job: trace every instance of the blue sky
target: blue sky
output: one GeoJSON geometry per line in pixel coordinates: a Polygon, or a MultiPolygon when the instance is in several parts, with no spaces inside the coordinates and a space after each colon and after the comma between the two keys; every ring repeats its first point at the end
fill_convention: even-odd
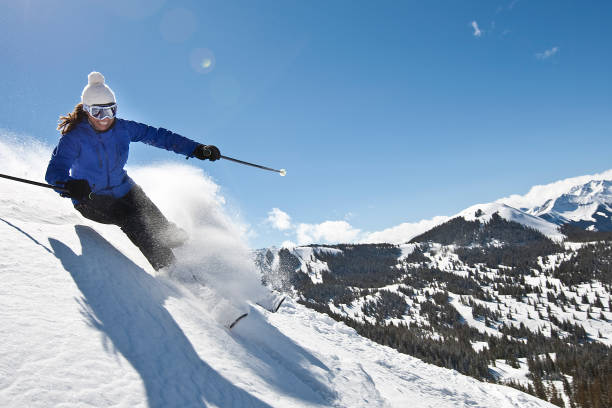
{"type": "MultiPolygon", "coordinates": [[[[0,2],[0,128],[56,144],[56,119],[77,104],[89,71],[101,71],[118,97],[120,117],[164,127],[201,142],[216,144],[223,154],[289,171],[285,177],[227,162],[188,162],[204,169],[221,187],[224,195],[250,227],[252,247],[277,245],[284,241],[344,241],[403,223],[453,214],[473,204],[527,192],[531,186],[610,169],[610,137],[612,133],[612,3],[565,1],[271,1],[66,1],[23,0],[0,2]],[[200,63],[207,57],[212,63],[205,70],[200,63]],[[274,213],[276,224],[266,221],[274,213]]],[[[137,143],[131,147],[130,166],[184,158],[137,143]]]]}

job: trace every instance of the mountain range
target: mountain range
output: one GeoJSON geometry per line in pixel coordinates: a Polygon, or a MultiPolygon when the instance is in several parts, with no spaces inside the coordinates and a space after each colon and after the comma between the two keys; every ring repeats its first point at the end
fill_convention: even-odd
{"type": "Polygon", "coordinates": [[[528,226],[530,222],[527,214],[551,223],[547,224],[537,223],[545,234],[557,234],[556,228],[565,223],[574,224],[584,229],[589,228],[601,231],[608,231],[612,224],[609,220],[610,202],[610,185],[612,178],[612,169],[598,174],[570,178],[544,185],[538,185],[531,188],[527,194],[521,195],[516,194],[492,202],[472,206],[452,216],[442,215],[416,222],[406,222],[377,232],[369,233],[361,243],[372,243],[385,242],[397,244],[405,242],[437,225],[441,224],[452,218],[463,215],[470,216],[474,207],[491,207],[490,213],[495,212],[495,206],[502,204],[515,210],[513,216],[523,218],[528,226]]]}
{"type": "Polygon", "coordinates": [[[397,242],[387,243],[319,245],[264,249],[256,252],[257,263],[270,285],[290,293],[303,304],[350,326],[364,336],[430,363],[453,369],[482,380],[503,383],[520,389],[560,406],[595,407],[612,406],[612,295],[612,171],[600,175],[580,177],[533,188],[527,195],[507,197],[492,203],[474,205],[451,217],[441,217],[425,231],[412,230],[397,242]]]}

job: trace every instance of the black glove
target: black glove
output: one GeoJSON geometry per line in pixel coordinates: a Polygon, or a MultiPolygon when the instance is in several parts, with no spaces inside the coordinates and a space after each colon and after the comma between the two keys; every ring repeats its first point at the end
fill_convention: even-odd
{"type": "Polygon", "coordinates": [[[91,189],[87,180],[81,179],[74,179],[68,181],[64,183],[59,183],[64,185],[60,185],[69,191],[61,196],[73,198],[79,201],[89,197],[91,189]]]}
{"type": "Polygon", "coordinates": [[[221,155],[219,150],[216,146],[212,145],[207,145],[200,144],[196,148],[192,154],[195,157],[201,160],[205,160],[207,159],[211,161],[215,161],[221,158],[221,155]]]}

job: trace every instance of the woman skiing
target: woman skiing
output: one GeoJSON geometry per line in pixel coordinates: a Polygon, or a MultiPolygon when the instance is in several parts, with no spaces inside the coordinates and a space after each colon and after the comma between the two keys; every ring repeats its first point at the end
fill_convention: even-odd
{"type": "Polygon", "coordinates": [[[71,197],[74,206],[84,217],[100,223],[117,225],[141,251],[156,271],[172,264],[175,260],[172,248],[178,246],[186,239],[185,232],[170,223],[144,192],[127,174],[124,168],[128,158],[130,142],[142,142],[190,157],[214,161],[220,159],[220,150],[215,146],[201,144],[162,128],[156,128],[116,117],[117,105],[114,93],[105,83],[103,75],[98,72],[91,72],[88,76],[88,83],[83,90],[80,102],[71,113],[61,117],[57,128],[61,133],[60,139],[52,154],[45,177],[48,183],[64,188],[68,192],[61,192],[62,197],[71,197]]]}

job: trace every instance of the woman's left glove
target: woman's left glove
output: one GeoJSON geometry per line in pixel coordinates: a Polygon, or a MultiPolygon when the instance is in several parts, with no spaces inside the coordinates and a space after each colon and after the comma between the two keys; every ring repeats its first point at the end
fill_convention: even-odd
{"type": "Polygon", "coordinates": [[[206,160],[215,161],[221,158],[221,155],[219,150],[216,146],[212,145],[207,145],[199,144],[195,149],[192,154],[195,157],[201,160],[206,160]]]}

